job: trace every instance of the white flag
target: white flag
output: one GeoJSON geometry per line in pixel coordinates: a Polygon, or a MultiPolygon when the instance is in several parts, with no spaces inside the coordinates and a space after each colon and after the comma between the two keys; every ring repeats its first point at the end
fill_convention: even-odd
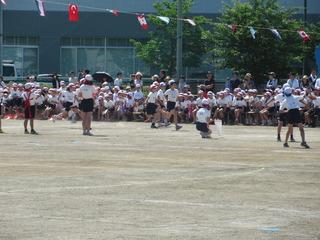
{"type": "Polygon", "coordinates": [[[6,1],[5,0],[1,0],[1,3],[5,5],[6,5],[6,1]]]}
{"type": "Polygon", "coordinates": [[[39,11],[40,16],[44,17],[45,15],[45,11],[44,4],[43,0],[35,0],[35,1],[37,5],[37,7],[39,11]]]}
{"type": "Polygon", "coordinates": [[[280,39],[281,41],[282,38],[279,32],[275,29],[270,29],[272,33],[274,33],[276,37],[280,39]]]}
{"type": "Polygon", "coordinates": [[[170,22],[170,21],[169,17],[159,16],[156,17],[158,18],[167,24],[171,23],[170,22]]]}
{"type": "Polygon", "coordinates": [[[196,24],[193,20],[189,19],[185,19],[185,21],[186,21],[193,26],[196,26],[196,24]]]}
{"type": "Polygon", "coordinates": [[[255,37],[256,31],[252,28],[254,27],[250,27],[249,29],[253,39],[256,39],[256,35],[255,37]]]}

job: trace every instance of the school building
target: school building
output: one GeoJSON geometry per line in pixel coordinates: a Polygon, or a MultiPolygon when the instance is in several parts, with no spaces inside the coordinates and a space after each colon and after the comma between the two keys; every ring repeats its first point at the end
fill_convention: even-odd
{"type": "MultiPolygon", "coordinates": [[[[46,17],[40,17],[34,0],[6,0],[7,6],[2,5],[3,11],[3,24],[4,34],[3,59],[9,59],[15,61],[17,71],[19,76],[26,76],[30,74],[50,73],[57,72],[65,76],[71,71],[77,72],[85,67],[93,71],[106,71],[113,74],[121,70],[127,78],[129,74],[139,70],[147,75],[155,73],[148,65],[137,59],[135,50],[130,43],[129,39],[148,39],[148,32],[141,29],[135,15],[121,14],[121,11],[143,13],[154,13],[153,3],[161,0],[75,0],[71,1],[63,0],[56,0],[44,1],[46,10],[46,17]],[[68,3],[79,4],[79,22],[68,22],[68,3]],[[116,17],[102,9],[116,9],[120,11],[120,16],[116,17]],[[81,6],[87,6],[92,8],[81,8],[81,6]]],[[[221,10],[224,2],[231,2],[224,0],[195,0],[191,13],[204,15],[211,18],[215,18],[221,10]]],[[[308,0],[308,17],[311,21],[320,20],[320,7],[319,0],[308,0]]],[[[279,0],[282,5],[287,8],[294,8],[299,10],[299,14],[303,15],[304,0],[279,0]]],[[[204,64],[200,70],[211,70],[215,67],[204,64]]],[[[187,76],[193,73],[189,70],[187,76]]]]}

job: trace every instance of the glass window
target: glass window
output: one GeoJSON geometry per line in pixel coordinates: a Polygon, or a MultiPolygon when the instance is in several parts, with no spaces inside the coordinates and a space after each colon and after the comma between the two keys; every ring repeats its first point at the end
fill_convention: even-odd
{"type": "Polygon", "coordinates": [[[123,76],[128,76],[132,73],[134,72],[134,49],[132,48],[107,48],[106,57],[107,62],[106,63],[106,71],[112,75],[114,76],[117,72],[121,72],[125,75],[123,76]]]}
{"type": "Polygon", "coordinates": [[[62,75],[64,76],[68,76],[68,74],[72,71],[76,73],[77,71],[77,64],[76,66],[77,60],[77,49],[75,48],[61,48],[60,70],[62,75]]]}
{"type": "Polygon", "coordinates": [[[18,77],[19,76],[23,76],[23,48],[19,47],[3,47],[3,59],[6,60],[10,60],[14,61],[18,77]]]}
{"type": "Polygon", "coordinates": [[[38,72],[38,49],[36,48],[24,48],[23,51],[23,75],[25,76],[35,74],[39,73],[38,72]]]}
{"type": "Polygon", "coordinates": [[[78,70],[84,69],[88,69],[93,73],[99,71],[105,71],[105,55],[104,48],[78,48],[77,55],[77,64],[78,70]]]}

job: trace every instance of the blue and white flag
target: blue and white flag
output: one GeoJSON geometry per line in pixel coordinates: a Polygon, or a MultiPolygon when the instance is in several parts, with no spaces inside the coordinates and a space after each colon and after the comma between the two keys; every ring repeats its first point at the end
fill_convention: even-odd
{"type": "Polygon", "coordinates": [[[35,0],[37,6],[40,16],[44,17],[45,15],[45,11],[44,4],[43,0],[35,0]]]}
{"type": "Polygon", "coordinates": [[[282,40],[282,38],[280,34],[276,29],[273,28],[269,30],[279,39],[282,40]]]}
{"type": "Polygon", "coordinates": [[[256,39],[255,33],[256,35],[256,30],[253,29],[253,27],[250,27],[249,29],[253,39],[256,39]]]}
{"type": "Polygon", "coordinates": [[[171,23],[170,22],[170,21],[169,17],[161,16],[157,16],[157,18],[158,18],[167,24],[171,23]]]}

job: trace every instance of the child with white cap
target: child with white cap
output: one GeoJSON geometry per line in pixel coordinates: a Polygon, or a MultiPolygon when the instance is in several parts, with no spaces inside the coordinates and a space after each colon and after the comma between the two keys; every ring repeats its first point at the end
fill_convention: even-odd
{"type": "Polygon", "coordinates": [[[30,119],[31,134],[35,134],[35,135],[39,134],[34,130],[34,121],[35,113],[36,107],[35,109],[36,100],[36,96],[34,92],[32,91],[33,85],[32,83],[26,83],[24,92],[22,94],[24,110],[25,115],[24,126],[24,132],[25,134],[29,134],[29,132],[27,128],[28,122],[30,119]]]}
{"type": "Polygon", "coordinates": [[[152,122],[151,127],[152,128],[159,128],[154,124],[159,121],[157,107],[157,102],[158,88],[156,85],[152,84],[150,87],[150,91],[146,99],[146,111],[148,116],[150,116],[152,122]]]}
{"type": "Polygon", "coordinates": [[[169,83],[170,88],[163,94],[165,95],[167,102],[167,110],[169,113],[168,119],[170,119],[172,115],[174,117],[174,121],[176,128],[176,130],[178,130],[182,128],[182,126],[178,125],[178,118],[176,109],[177,99],[179,95],[179,91],[176,88],[176,83],[174,80],[170,80],[169,83]]]}
{"type": "Polygon", "coordinates": [[[288,87],[287,86],[284,90],[284,99],[281,103],[280,107],[280,111],[283,112],[286,108],[287,114],[288,112],[287,118],[288,116],[288,130],[286,136],[285,143],[282,145],[285,147],[289,147],[288,142],[288,140],[291,133],[292,135],[293,129],[293,125],[297,123],[300,131],[302,141],[301,144],[304,148],[310,148],[306,142],[305,139],[305,134],[299,110],[299,97],[297,96],[293,96],[292,93],[292,88],[288,87]]]}
{"type": "Polygon", "coordinates": [[[92,114],[94,106],[94,99],[96,90],[94,86],[93,85],[93,79],[91,75],[87,74],[85,77],[85,81],[82,82],[84,83],[80,86],[79,93],[78,97],[82,99],[81,104],[81,108],[82,112],[81,114],[83,131],[83,135],[91,136],[94,135],[90,132],[91,128],[92,114]]]}
{"type": "Polygon", "coordinates": [[[197,119],[196,124],[196,129],[199,131],[202,138],[211,138],[211,133],[213,132],[209,129],[210,115],[211,117],[210,106],[209,102],[207,99],[203,99],[202,102],[202,107],[198,110],[196,115],[197,119]]]}

